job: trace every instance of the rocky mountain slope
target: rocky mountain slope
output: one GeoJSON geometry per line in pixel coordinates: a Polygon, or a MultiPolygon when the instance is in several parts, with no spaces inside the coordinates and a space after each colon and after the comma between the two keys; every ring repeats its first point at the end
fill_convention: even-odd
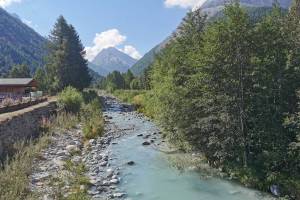
{"type": "Polygon", "coordinates": [[[115,48],[111,47],[101,51],[94,59],[93,61],[89,63],[89,67],[101,75],[105,76],[109,73],[113,71],[115,71],[126,72],[130,67],[136,63],[136,60],[133,58],[115,48]]]}
{"type": "MultiPolygon", "coordinates": [[[[208,13],[209,16],[212,16],[216,14],[216,13],[224,8],[224,4],[228,3],[231,1],[229,0],[207,0],[202,6],[203,11],[208,13]]],[[[246,7],[272,7],[274,3],[274,0],[240,0],[241,5],[245,6],[246,7]]],[[[282,8],[288,8],[291,4],[292,0],[278,0],[278,2],[282,8]]]]}
{"type": "Polygon", "coordinates": [[[33,72],[37,67],[42,65],[44,56],[46,53],[45,47],[47,40],[34,31],[34,30],[25,24],[17,17],[13,14],[10,14],[4,10],[5,9],[0,8],[0,76],[5,74],[13,65],[23,63],[28,65],[33,72]]]}

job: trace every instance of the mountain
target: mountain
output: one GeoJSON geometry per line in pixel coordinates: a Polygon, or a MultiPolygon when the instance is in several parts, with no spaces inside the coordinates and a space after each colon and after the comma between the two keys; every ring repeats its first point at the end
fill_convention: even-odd
{"type": "Polygon", "coordinates": [[[109,73],[113,71],[115,71],[126,72],[131,66],[135,64],[137,60],[131,57],[115,48],[111,47],[110,48],[104,49],[95,57],[93,61],[89,63],[89,67],[96,72],[103,76],[105,76],[109,73]]]}
{"type": "MultiPolygon", "coordinates": [[[[245,7],[250,16],[253,21],[257,21],[267,14],[267,13],[271,12],[274,0],[240,0],[241,4],[245,7]]],[[[160,44],[154,47],[139,60],[137,62],[130,70],[132,71],[134,75],[141,75],[144,71],[146,69],[152,64],[155,58],[155,55],[159,54],[166,44],[170,41],[172,37],[168,37],[167,39],[160,44]]],[[[207,0],[201,7],[204,13],[208,13],[209,21],[214,21],[224,16],[223,9],[226,2],[230,2],[230,0],[207,0]]],[[[278,1],[284,12],[287,12],[287,8],[291,5],[292,0],[278,0],[278,1]]]]}
{"type": "Polygon", "coordinates": [[[106,76],[109,72],[105,69],[104,69],[101,67],[92,63],[93,62],[88,62],[88,65],[89,69],[90,69],[94,72],[100,75],[101,76],[106,76]]]}
{"type": "Polygon", "coordinates": [[[41,36],[32,29],[22,22],[16,14],[10,14],[0,7],[0,76],[2,76],[8,72],[13,65],[22,63],[27,64],[30,68],[32,72],[39,66],[43,65],[43,60],[46,53],[45,47],[47,40],[41,36]]]}
{"type": "Polygon", "coordinates": [[[104,77],[100,75],[96,72],[90,68],[87,70],[89,71],[89,75],[90,75],[92,79],[91,84],[96,84],[101,81],[104,77]]]}
{"type": "Polygon", "coordinates": [[[153,48],[147,53],[139,60],[130,68],[131,72],[136,76],[142,74],[142,72],[150,66],[155,58],[156,54],[158,54],[160,51],[160,45],[158,45],[153,48]]]}
{"type": "Polygon", "coordinates": [[[158,45],[153,48],[147,53],[130,68],[130,69],[135,76],[137,76],[143,73],[143,71],[149,67],[152,63],[154,60],[156,55],[164,48],[166,44],[170,41],[171,37],[168,37],[168,38],[158,45]]]}
{"type": "MultiPolygon", "coordinates": [[[[223,6],[227,3],[230,3],[230,0],[206,0],[204,4],[201,7],[202,10],[208,14],[208,16],[213,16],[217,13],[225,7],[223,6]]],[[[272,7],[274,3],[274,0],[240,0],[240,4],[245,7],[257,7],[255,8],[264,7],[272,7]]],[[[278,0],[279,5],[283,8],[287,9],[291,5],[292,1],[293,0],[278,0]]]]}

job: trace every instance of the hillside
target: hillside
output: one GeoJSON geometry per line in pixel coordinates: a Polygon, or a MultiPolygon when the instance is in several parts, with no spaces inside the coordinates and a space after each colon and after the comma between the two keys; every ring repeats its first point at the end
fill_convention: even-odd
{"type": "MultiPolygon", "coordinates": [[[[219,11],[223,9],[224,5],[224,3],[227,3],[231,1],[225,0],[207,0],[202,6],[203,11],[208,13],[211,17],[219,11]]],[[[246,7],[272,7],[272,6],[274,2],[273,0],[240,0],[241,5],[245,6],[246,7]]],[[[291,4],[292,0],[278,0],[278,2],[282,8],[288,8],[291,4]]]]}
{"type": "MultiPolygon", "coordinates": [[[[253,21],[257,21],[268,14],[271,11],[273,3],[273,0],[241,0],[241,4],[245,7],[248,13],[253,21]]],[[[135,75],[141,75],[145,69],[147,69],[152,63],[154,61],[155,55],[159,53],[160,51],[170,38],[169,38],[160,44],[156,46],[143,56],[131,69],[131,70],[134,74],[135,75]]],[[[209,22],[215,21],[216,19],[224,17],[224,14],[222,10],[224,5],[225,0],[209,0],[204,3],[202,7],[204,12],[208,13],[209,17],[209,22]]],[[[280,0],[279,2],[282,7],[285,11],[288,8],[291,3],[291,0],[280,0]]]]}
{"type": "Polygon", "coordinates": [[[23,63],[28,65],[33,72],[38,66],[43,65],[43,58],[45,54],[45,46],[47,40],[34,31],[33,29],[24,24],[21,20],[5,11],[4,9],[0,8],[0,67],[0,76],[4,75],[13,65],[23,63]]]}
{"type": "Polygon", "coordinates": [[[155,58],[156,55],[164,48],[166,44],[170,41],[171,37],[169,37],[162,42],[153,48],[147,53],[130,68],[130,69],[135,76],[140,75],[142,74],[144,70],[148,68],[152,63],[155,58]]]}
{"type": "Polygon", "coordinates": [[[103,76],[105,76],[109,73],[113,71],[126,72],[130,67],[136,63],[136,60],[133,58],[115,48],[111,47],[103,50],[95,57],[93,61],[89,63],[89,67],[95,71],[96,72],[103,76]]]}

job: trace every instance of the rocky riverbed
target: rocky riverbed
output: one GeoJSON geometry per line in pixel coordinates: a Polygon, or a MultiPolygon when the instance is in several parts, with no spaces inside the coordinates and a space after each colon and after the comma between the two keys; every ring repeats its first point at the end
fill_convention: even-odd
{"type": "Polygon", "coordinates": [[[100,200],[118,199],[129,200],[180,200],[184,199],[195,200],[203,199],[210,200],[216,200],[220,199],[227,200],[261,200],[272,199],[271,197],[254,190],[248,189],[230,181],[211,176],[204,170],[199,172],[199,168],[188,165],[196,156],[175,153],[161,137],[160,132],[156,125],[142,115],[132,110],[131,106],[121,104],[113,98],[105,97],[105,101],[106,105],[104,114],[106,122],[106,126],[104,136],[87,141],[83,144],[81,127],[79,124],[74,130],[56,134],[52,136],[52,142],[50,146],[41,152],[41,156],[34,161],[34,171],[31,177],[31,189],[43,199],[52,199],[56,192],[63,196],[68,196],[72,194],[72,182],[69,178],[75,175],[68,165],[72,163],[79,166],[84,166],[85,170],[84,175],[89,184],[80,185],[79,189],[86,192],[91,199],[100,200]],[[175,168],[172,161],[175,158],[176,161],[183,160],[175,168]],[[178,155],[180,159],[174,157],[178,155]],[[181,170],[185,168],[189,170],[181,170]]]}
{"type": "MultiPolygon", "coordinates": [[[[41,152],[39,157],[34,160],[33,168],[33,172],[30,176],[31,182],[30,186],[32,191],[43,200],[49,199],[49,200],[62,194],[65,198],[72,193],[70,183],[68,181],[68,176],[72,176],[72,172],[70,172],[66,166],[70,161],[76,165],[83,164],[86,170],[85,176],[87,177],[90,183],[88,187],[84,185],[80,186],[82,190],[86,190],[92,199],[117,199],[126,197],[126,193],[117,187],[121,180],[120,169],[123,166],[111,166],[111,162],[114,158],[108,146],[118,144],[114,141],[127,133],[131,130],[135,130],[133,126],[125,129],[120,129],[115,123],[111,122],[112,118],[111,113],[116,113],[124,115],[129,111],[132,111],[131,106],[119,103],[113,98],[105,97],[105,110],[104,115],[106,123],[105,132],[103,136],[98,138],[89,140],[83,144],[82,129],[80,123],[75,129],[68,131],[59,131],[51,136],[51,144],[41,152]]],[[[150,135],[146,135],[140,134],[139,137],[144,137],[145,141],[142,145],[149,145],[154,142],[153,138],[148,141],[150,135]]],[[[125,165],[131,166],[135,164],[133,160],[128,160],[125,165]]],[[[141,118],[143,117],[135,112],[135,117],[141,118]]]]}

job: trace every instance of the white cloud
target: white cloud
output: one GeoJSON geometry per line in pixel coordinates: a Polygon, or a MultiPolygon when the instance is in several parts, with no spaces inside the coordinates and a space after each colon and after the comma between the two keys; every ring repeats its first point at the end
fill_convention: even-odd
{"type": "MultiPolygon", "coordinates": [[[[111,29],[100,33],[96,33],[96,35],[93,41],[93,46],[85,48],[86,52],[86,58],[90,61],[92,61],[103,49],[111,47],[117,47],[121,45],[126,41],[127,37],[123,35],[116,29],[111,29]]],[[[125,53],[133,57],[134,58],[140,58],[141,56],[139,52],[132,46],[128,45],[124,45],[124,49],[118,49],[125,53]]]]}
{"type": "Polygon", "coordinates": [[[135,59],[139,59],[143,56],[136,50],[136,48],[130,45],[126,45],[125,44],[124,49],[120,49],[121,51],[135,59]]]}
{"type": "Polygon", "coordinates": [[[93,41],[93,45],[95,46],[90,47],[86,47],[86,56],[89,61],[93,60],[97,55],[100,52],[104,49],[110,47],[115,47],[121,44],[126,40],[126,36],[120,34],[120,32],[116,29],[111,29],[100,33],[96,33],[96,35],[93,41]]]}
{"type": "Polygon", "coordinates": [[[18,3],[22,1],[20,0],[0,0],[0,7],[3,7],[4,8],[12,4],[13,3],[18,3]]]}
{"type": "Polygon", "coordinates": [[[203,5],[203,3],[207,0],[165,0],[165,2],[164,2],[167,8],[168,7],[176,7],[176,6],[184,8],[190,8],[195,9],[203,5]]]}

